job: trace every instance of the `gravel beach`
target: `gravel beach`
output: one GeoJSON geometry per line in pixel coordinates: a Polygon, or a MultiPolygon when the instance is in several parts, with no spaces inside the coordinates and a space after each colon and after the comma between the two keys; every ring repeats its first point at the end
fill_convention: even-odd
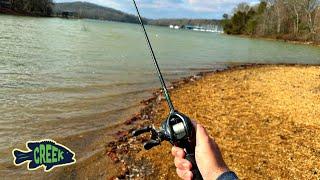
{"type": "MultiPolygon", "coordinates": [[[[251,65],[231,68],[227,70],[207,74],[202,77],[196,76],[182,82],[173,84],[172,99],[178,110],[186,114],[206,127],[209,133],[219,144],[225,159],[232,170],[236,171],[241,179],[320,179],[320,66],[288,65],[251,65]]],[[[172,157],[170,153],[171,145],[165,142],[160,146],[148,151],[143,150],[141,143],[147,140],[147,136],[132,139],[129,132],[122,132],[123,134],[119,141],[109,145],[107,154],[123,164],[123,171],[118,177],[122,178],[151,179],[178,179],[176,175],[172,157]]],[[[141,126],[152,123],[159,125],[168,113],[168,109],[160,94],[156,97],[144,102],[147,106],[146,110],[141,112],[134,120],[126,123],[141,126]]]]}

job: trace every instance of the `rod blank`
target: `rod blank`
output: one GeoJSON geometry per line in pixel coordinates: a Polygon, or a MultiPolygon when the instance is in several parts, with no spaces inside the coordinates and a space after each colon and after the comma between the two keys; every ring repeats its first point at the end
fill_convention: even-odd
{"type": "Polygon", "coordinates": [[[138,15],[139,20],[145,36],[150,52],[155,66],[160,80],[163,91],[171,112],[174,112],[175,110],[174,106],[173,105],[167,88],[159,66],[153,49],[147,32],[146,30],[142,19],[137,5],[135,0],[133,0],[134,5],[138,15]]]}

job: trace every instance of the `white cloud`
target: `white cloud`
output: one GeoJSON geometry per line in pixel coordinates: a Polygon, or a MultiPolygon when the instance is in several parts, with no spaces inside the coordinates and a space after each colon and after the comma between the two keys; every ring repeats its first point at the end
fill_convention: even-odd
{"type": "Polygon", "coordinates": [[[242,2],[247,2],[250,4],[255,4],[259,2],[259,0],[244,0],[240,1],[234,0],[187,0],[187,1],[189,5],[188,7],[190,11],[191,10],[199,12],[220,12],[222,11],[227,12],[231,11],[233,7],[242,2]]]}

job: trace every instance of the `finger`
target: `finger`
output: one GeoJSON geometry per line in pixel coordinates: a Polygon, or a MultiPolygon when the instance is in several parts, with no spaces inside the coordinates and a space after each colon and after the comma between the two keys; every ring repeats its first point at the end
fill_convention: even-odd
{"type": "Polygon", "coordinates": [[[177,168],[183,170],[191,170],[192,166],[192,165],[188,160],[180,158],[176,158],[174,159],[174,163],[176,167],[177,168]]]}
{"type": "Polygon", "coordinates": [[[197,128],[197,124],[199,124],[195,121],[193,120],[191,121],[195,129],[197,128]]]}
{"type": "Polygon", "coordinates": [[[172,155],[178,158],[184,158],[185,157],[185,153],[183,149],[177,147],[173,147],[172,150],[172,155]]]}
{"type": "Polygon", "coordinates": [[[209,148],[210,144],[210,138],[203,126],[199,124],[197,124],[196,140],[196,146],[203,146],[205,149],[205,147],[209,148]]]}
{"type": "Polygon", "coordinates": [[[193,175],[191,171],[188,170],[184,170],[176,169],[176,171],[179,177],[185,180],[192,180],[193,175]]]}

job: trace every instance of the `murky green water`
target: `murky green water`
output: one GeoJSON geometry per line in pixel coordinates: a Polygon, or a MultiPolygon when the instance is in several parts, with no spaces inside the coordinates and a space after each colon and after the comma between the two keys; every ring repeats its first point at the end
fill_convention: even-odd
{"type": "MultiPolygon", "coordinates": [[[[153,89],[159,87],[158,81],[143,35],[139,26],[131,24],[85,20],[68,20],[53,18],[37,18],[6,16],[0,15],[0,151],[7,155],[10,148],[23,145],[26,141],[53,138],[62,138],[111,126],[120,122],[139,109],[139,101],[149,96],[153,89]]],[[[199,71],[215,69],[220,64],[233,62],[288,63],[320,64],[320,49],[316,47],[289,44],[281,42],[248,39],[209,33],[195,32],[179,30],[179,31],[161,27],[147,27],[153,44],[167,80],[172,80],[195,73],[199,71]]],[[[0,153],[0,163],[7,163],[13,159],[0,153]]]]}

